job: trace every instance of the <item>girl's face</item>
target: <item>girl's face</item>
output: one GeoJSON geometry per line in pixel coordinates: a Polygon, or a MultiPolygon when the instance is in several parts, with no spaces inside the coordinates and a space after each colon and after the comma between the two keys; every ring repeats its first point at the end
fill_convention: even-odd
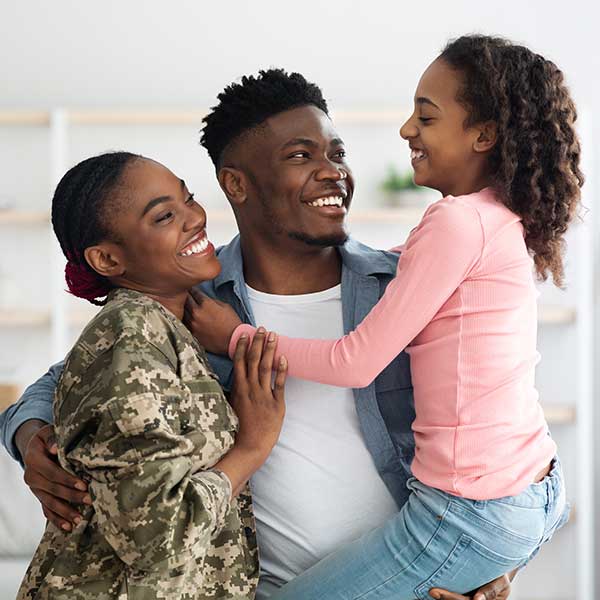
{"type": "Polygon", "coordinates": [[[113,214],[108,214],[109,226],[118,241],[101,243],[119,264],[113,280],[118,285],[161,295],[178,294],[202,281],[212,279],[217,276],[221,268],[206,234],[206,215],[204,209],[194,200],[185,183],[164,166],[149,159],[133,161],[126,169],[122,186],[123,198],[114,202],[113,214]]]}
{"type": "Polygon", "coordinates": [[[464,127],[469,114],[457,100],[461,79],[460,73],[451,68],[441,59],[437,59],[424,72],[418,84],[414,99],[414,112],[400,129],[400,135],[409,142],[415,184],[439,190],[443,196],[472,193],[488,184],[482,180],[485,169],[485,150],[490,148],[480,145],[482,129],[478,126],[464,127]]]}

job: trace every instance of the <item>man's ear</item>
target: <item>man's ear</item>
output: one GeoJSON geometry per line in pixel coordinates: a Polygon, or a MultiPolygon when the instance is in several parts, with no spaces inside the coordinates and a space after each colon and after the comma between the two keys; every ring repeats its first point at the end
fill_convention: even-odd
{"type": "Polygon", "coordinates": [[[88,247],[84,251],[84,256],[89,265],[99,274],[106,277],[117,277],[125,274],[125,267],[124,258],[121,250],[118,245],[110,242],[102,242],[97,245],[88,247]]]}
{"type": "Polygon", "coordinates": [[[242,205],[247,199],[247,177],[241,170],[231,167],[222,167],[219,171],[218,176],[218,180],[221,188],[231,203],[235,205],[242,205]]]}
{"type": "Polygon", "coordinates": [[[478,136],[473,145],[474,152],[486,152],[492,149],[496,143],[497,139],[497,124],[493,121],[488,121],[475,126],[478,131],[478,136]]]}

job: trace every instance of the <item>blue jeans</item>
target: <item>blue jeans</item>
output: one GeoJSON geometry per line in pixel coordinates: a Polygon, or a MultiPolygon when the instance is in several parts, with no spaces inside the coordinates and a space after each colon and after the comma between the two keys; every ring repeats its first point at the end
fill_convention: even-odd
{"type": "Polygon", "coordinates": [[[413,478],[407,483],[411,492],[408,500],[401,510],[384,525],[330,555],[272,595],[272,600],[385,600],[431,599],[427,592],[433,587],[442,587],[458,593],[466,593],[514,569],[525,565],[567,520],[568,514],[563,477],[559,460],[555,458],[550,472],[541,482],[532,484],[520,495],[491,500],[477,501],[453,496],[428,486],[413,478]]]}

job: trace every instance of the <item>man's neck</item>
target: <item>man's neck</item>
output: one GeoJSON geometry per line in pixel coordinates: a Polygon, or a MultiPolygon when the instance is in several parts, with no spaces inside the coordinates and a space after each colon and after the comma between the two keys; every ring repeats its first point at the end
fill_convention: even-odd
{"type": "Polygon", "coordinates": [[[296,247],[274,247],[263,242],[257,244],[241,235],[241,246],[244,265],[244,275],[246,283],[254,289],[267,293],[281,295],[297,295],[318,292],[334,287],[341,282],[341,271],[342,265],[339,251],[334,247],[319,248],[298,242],[296,247]]]}

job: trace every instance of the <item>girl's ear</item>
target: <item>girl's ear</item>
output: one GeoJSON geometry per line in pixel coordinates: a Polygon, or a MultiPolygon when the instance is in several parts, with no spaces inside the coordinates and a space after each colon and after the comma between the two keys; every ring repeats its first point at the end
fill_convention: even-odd
{"type": "Polygon", "coordinates": [[[478,136],[473,145],[474,152],[487,152],[493,148],[497,140],[497,124],[493,121],[490,121],[477,125],[476,128],[479,132],[478,136]]]}
{"type": "Polygon", "coordinates": [[[89,265],[99,274],[106,277],[117,277],[123,275],[125,271],[125,263],[123,254],[119,246],[111,242],[102,242],[96,245],[88,247],[84,251],[84,256],[89,265]]]}
{"type": "Polygon", "coordinates": [[[218,174],[218,180],[221,188],[229,200],[234,205],[241,205],[247,200],[247,179],[245,174],[241,170],[231,167],[222,167],[218,174]]]}

